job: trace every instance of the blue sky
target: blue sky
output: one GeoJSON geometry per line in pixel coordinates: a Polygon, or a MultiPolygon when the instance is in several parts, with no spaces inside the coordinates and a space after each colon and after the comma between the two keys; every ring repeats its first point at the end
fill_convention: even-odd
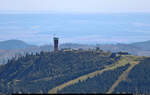
{"type": "Polygon", "coordinates": [[[114,13],[126,12],[150,12],[150,0],[0,0],[0,11],[6,12],[7,11],[11,12],[15,11],[24,12],[29,12],[41,11],[39,12],[45,11],[56,12],[60,12],[65,13],[63,12],[72,13],[109,13],[116,12],[114,13]]]}
{"type": "Polygon", "coordinates": [[[61,43],[73,42],[74,43],[84,43],[88,44],[95,43],[128,43],[142,41],[150,40],[150,4],[150,0],[0,0],[0,41],[5,40],[13,39],[17,39],[25,41],[31,44],[41,45],[48,44],[52,43],[53,34],[57,34],[61,39],[61,43]],[[50,13],[48,14],[34,14],[32,13],[50,13]],[[3,15],[4,13],[12,13],[10,14],[3,15]],[[22,15],[19,13],[28,13],[22,15]],[[15,15],[11,14],[14,13],[15,15]]]}

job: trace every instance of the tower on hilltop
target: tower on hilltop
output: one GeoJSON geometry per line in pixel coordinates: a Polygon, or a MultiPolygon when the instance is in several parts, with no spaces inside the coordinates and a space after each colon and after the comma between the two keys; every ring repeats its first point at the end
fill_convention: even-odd
{"type": "Polygon", "coordinates": [[[59,38],[57,37],[55,37],[53,38],[54,42],[54,50],[55,52],[58,51],[59,38]]]}

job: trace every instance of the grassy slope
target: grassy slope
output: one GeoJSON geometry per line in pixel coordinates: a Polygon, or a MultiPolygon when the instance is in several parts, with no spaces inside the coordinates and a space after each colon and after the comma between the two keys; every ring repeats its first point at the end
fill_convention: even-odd
{"type": "Polygon", "coordinates": [[[105,67],[103,70],[99,70],[88,74],[86,75],[81,76],[73,80],[67,82],[58,86],[57,86],[54,88],[50,90],[49,89],[49,93],[57,93],[57,91],[62,90],[64,87],[72,85],[79,82],[80,81],[81,82],[88,79],[88,78],[92,78],[97,75],[99,74],[103,74],[101,73],[111,70],[113,70],[119,67],[125,66],[127,64],[135,64],[135,62],[137,62],[141,59],[143,58],[138,56],[133,56],[130,55],[126,56],[122,56],[120,60],[115,64],[114,65],[106,66],[105,67]]]}
{"type": "Polygon", "coordinates": [[[126,80],[126,78],[128,75],[128,74],[133,68],[136,64],[132,64],[127,70],[122,73],[118,79],[117,81],[116,79],[116,81],[112,86],[107,93],[109,94],[113,92],[116,87],[117,87],[120,82],[126,80]]]}
{"type": "Polygon", "coordinates": [[[150,80],[149,81],[150,73],[150,68],[149,70],[150,66],[150,58],[146,57],[148,58],[146,58],[134,67],[130,72],[124,81],[121,81],[118,86],[114,89],[113,93],[120,93],[124,92],[125,93],[144,94],[149,94],[150,92],[150,84],[149,86],[150,80]]]}

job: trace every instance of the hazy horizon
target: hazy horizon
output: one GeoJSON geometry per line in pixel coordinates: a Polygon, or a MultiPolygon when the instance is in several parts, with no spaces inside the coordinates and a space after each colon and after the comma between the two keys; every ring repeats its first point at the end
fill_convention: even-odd
{"type": "Polygon", "coordinates": [[[75,43],[86,43],[84,44],[90,43],[88,44],[95,43],[129,43],[150,40],[150,23],[149,16],[150,18],[150,13],[141,14],[137,13],[127,14],[128,13],[116,14],[112,13],[114,14],[0,14],[0,41],[4,40],[13,39],[17,39],[25,41],[31,44],[41,45],[46,44],[52,43],[54,33],[57,36],[61,38],[60,42],[62,43],[66,43],[70,42],[75,43]]]}
{"type": "Polygon", "coordinates": [[[91,0],[35,0],[14,0],[12,1],[8,0],[2,1],[0,0],[0,41],[4,40],[15,39],[22,40],[28,43],[33,44],[39,45],[48,44],[52,43],[52,39],[54,34],[61,38],[60,43],[81,43],[85,44],[102,43],[130,43],[150,40],[150,5],[149,7],[150,1],[148,0],[91,0]]]}

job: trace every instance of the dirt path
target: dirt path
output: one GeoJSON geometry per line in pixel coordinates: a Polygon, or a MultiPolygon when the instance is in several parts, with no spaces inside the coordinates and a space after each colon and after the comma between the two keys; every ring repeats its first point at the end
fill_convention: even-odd
{"type": "Polygon", "coordinates": [[[139,63],[135,63],[131,64],[131,65],[127,70],[122,73],[118,79],[112,86],[107,93],[108,94],[112,93],[113,92],[120,82],[126,80],[127,77],[129,72],[133,69],[134,66],[138,64],[139,63]]]}
{"type": "Polygon", "coordinates": [[[79,82],[80,80],[81,82],[87,80],[88,78],[92,78],[99,74],[101,74],[106,71],[113,70],[119,67],[126,66],[124,65],[129,64],[128,60],[124,59],[121,60],[116,63],[120,63],[119,64],[115,64],[113,65],[107,66],[102,70],[97,71],[90,73],[86,75],[84,75],[80,77],[73,80],[67,82],[54,88],[48,91],[50,92],[47,93],[57,93],[58,91],[63,89],[64,87],[72,85],[79,82]]]}
{"type": "Polygon", "coordinates": [[[106,71],[113,70],[120,67],[124,66],[128,64],[132,65],[125,71],[123,73],[114,84],[109,90],[108,93],[109,93],[113,92],[116,86],[123,80],[127,77],[128,73],[135,65],[139,63],[138,59],[139,60],[143,57],[128,55],[130,56],[122,56],[120,60],[114,64],[113,65],[105,66],[106,67],[102,70],[100,70],[84,75],[79,77],[75,79],[62,84],[57,86],[54,88],[53,88],[47,92],[51,94],[51,93],[55,93],[54,94],[66,87],[77,83],[80,81],[81,82],[87,80],[88,78],[92,78],[99,74],[99,75],[106,71]]]}

